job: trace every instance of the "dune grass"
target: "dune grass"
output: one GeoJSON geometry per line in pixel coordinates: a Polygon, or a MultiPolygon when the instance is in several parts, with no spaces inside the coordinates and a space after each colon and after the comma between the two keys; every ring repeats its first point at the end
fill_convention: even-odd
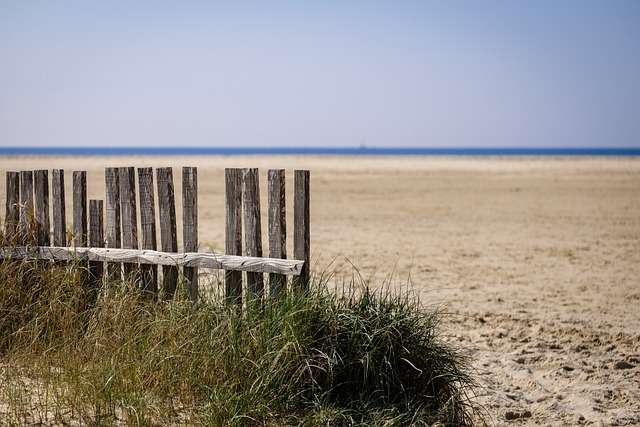
{"type": "Polygon", "coordinates": [[[171,301],[150,302],[127,281],[102,282],[97,290],[85,287],[86,270],[82,266],[41,261],[1,262],[0,266],[0,417],[8,425],[159,425],[473,425],[479,414],[471,398],[475,385],[466,357],[457,349],[446,343],[440,334],[441,310],[426,307],[411,295],[374,289],[362,280],[354,279],[340,292],[329,291],[326,278],[315,277],[307,294],[286,293],[279,301],[259,301],[241,311],[219,299],[201,299],[195,304],[178,296],[171,301]]]}

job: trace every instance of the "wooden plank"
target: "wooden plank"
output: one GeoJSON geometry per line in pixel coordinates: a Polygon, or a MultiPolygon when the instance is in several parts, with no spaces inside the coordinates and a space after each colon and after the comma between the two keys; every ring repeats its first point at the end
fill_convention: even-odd
{"type": "Polygon", "coordinates": [[[92,247],[58,247],[18,246],[16,247],[0,247],[0,258],[11,259],[40,259],[121,262],[129,263],[150,264],[175,267],[180,266],[219,269],[237,271],[268,273],[277,273],[286,275],[297,276],[303,270],[304,260],[289,260],[273,258],[264,258],[195,252],[185,253],[175,253],[159,251],[92,247]]]}
{"type": "MultiPolygon", "coordinates": [[[[135,167],[121,167],[118,169],[119,175],[119,184],[121,208],[122,234],[122,248],[133,249],[138,249],[137,222],[136,189],[135,182],[135,167]]],[[[132,277],[138,273],[132,264],[124,264],[123,268],[125,277],[135,282],[138,278],[132,277]]]]}
{"type": "Polygon", "coordinates": [[[4,240],[3,245],[13,245],[18,244],[18,235],[20,216],[20,172],[6,172],[6,209],[4,233],[4,240]]]}
{"type": "Polygon", "coordinates": [[[33,183],[33,175],[32,171],[20,171],[20,211],[19,240],[21,243],[28,244],[35,244],[34,226],[33,228],[34,220],[33,183]]]}
{"type": "MultiPolygon", "coordinates": [[[[243,213],[245,237],[245,247],[246,255],[252,257],[262,257],[262,245],[261,222],[260,205],[259,182],[259,172],[257,168],[246,168],[243,172],[243,213]]],[[[247,274],[247,302],[257,298],[261,298],[264,290],[264,279],[262,274],[251,272],[247,274]]]]}
{"type": "Polygon", "coordinates": [[[74,245],[80,247],[87,246],[88,230],[87,217],[87,190],[86,171],[73,171],[73,241],[74,245]]]}
{"type": "MultiPolygon", "coordinates": [[[[91,199],[89,203],[89,243],[92,248],[100,248],[104,246],[104,224],[103,220],[104,210],[104,204],[102,200],[95,200],[91,199]]],[[[104,269],[102,261],[90,261],[89,266],[89,275],[93,290],[97,289],[104,269]]]]}
{"type": "Polygon", "coordinates": [[[296,170],[294,173],[294,258],[304,260],[304,265],[300,275],[294,281],[294,285],[298,290],[307,291],[309,284],[310,234],[310,172],[307,170],[296,170]]]}
{"type": "MultiPolygon", "coordinates": [[[[197,168],[193,167],[183,167],[182,172],[182,191],[183,213],[183,252],[196,252],[198,249],[198,214],[197,179],[197,168]]],[[[196,301],[198,294],[198,272],[197,268],[185,267],[183,273],[187,295],[191,300],[196,301]]]]}
{"type": "MultiPolygon", "coordinates": [[[[172,168],[168,167],[156,168],[157,184],[161,245],[162,250],[168,252],[177,252],[177,235],[176,222],[175,199],[173,180],[172,168]]],[[[173,297],[177,286],[178,276],[178,269],[174,266],[164,266],[163,271],[162,290],[165,298],[169,298],[173,297]]]]}
{"type": "Polygon", "coordinates": [[[35,221],[36,243],[40,246],[47,246],[51,244],[50,225],[49,200],[49,187],[48,170],[36,170],[34,173],[34,194],[35,216],[35,221]]]}
{"type": "MultiPolygon", "coordinates": [[[[238,256],[242,255],[242,193],[241,189],[242,175],[241,169],[226,168],[225,173],[225,250],[227,255],[234,256],[238,256]]],[[[234,269],[225,273],[225,293],[227,301],[232,304],[241,305],[242,301],[242,273],[234,269]]]]}
{"type": "Polygon", "coordinates": [[[66,225],[66,215],[64,174],[64,170],[60,169],[53,169],[52,174],[52,194],[53,216],[53,246],[67,246],[66,225]]]}
{"type": "MultiPolygon", "coordinates": [[[[269,256],[272,258],[279,258],[286,259],[286,205],[285,182],[285,171],[282,169],[268,171],[268,222],[269,244],[269,256]]],[[[269,289],[271,298],[279,298],[281,292],[286,285],[286,280],[283,275],[272,273],[269,277],[269,289]]]]}
{"type": "MultiPolygon", "coordinates": [[[[157,250],[155,207],[153,179],[153,170],[150,166],[138,169],[140,207],[142,242],[142,249],[146,249],[157,250]]],[[[153,298],[157,295],[158,289],[158,270],[156,266],[152,265],[143,265],[141,269],[142,278],[141,289],[148,297],[153,298]]]]}
{"type": "MultiPolygon", "coordinates": [[[[118,168],[108,166],[105,170],[105,215],[106,219],[105,232],[105,246],[111,248],[121,248],[121,218],[119,172],[118,168]]],[[[122,276],[122,265],[112,263],[106,266],[109,279],[120,279],[122,276]]]]}

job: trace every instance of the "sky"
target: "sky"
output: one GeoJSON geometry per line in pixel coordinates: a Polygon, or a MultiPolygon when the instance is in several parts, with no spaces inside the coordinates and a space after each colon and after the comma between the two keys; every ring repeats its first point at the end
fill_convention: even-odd
{"type": "Polygon", "coordinates": [[[0,0],[0,147],[33,146],[350,147],[622,147],[640,148],[640,0],[432,1],[242,1],[0,0]]]}

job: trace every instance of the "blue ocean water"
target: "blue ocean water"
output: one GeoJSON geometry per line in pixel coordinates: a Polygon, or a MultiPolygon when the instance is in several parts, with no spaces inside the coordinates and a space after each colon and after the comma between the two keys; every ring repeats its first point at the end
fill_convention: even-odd
{"type": "Polygon", "coordinates": [[[363,147],[349,148],[339,147],[278,147],[229,148],[221,147],[0,147],[0,155],[81,155],[85,156],[96,155],[120,155],[124,156],[133,155],[164,155],[168,156],[183,155],[224,155],[228,156],[239,155],[338,155],[361,156],[640,156],[640,148],[385,148],[363,147]]]}

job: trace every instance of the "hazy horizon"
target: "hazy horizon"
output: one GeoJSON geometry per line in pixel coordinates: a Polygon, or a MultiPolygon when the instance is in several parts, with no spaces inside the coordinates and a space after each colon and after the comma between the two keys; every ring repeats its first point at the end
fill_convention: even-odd
{"type": "Polygon", "coordinates": [[[302,3],[281,1],[271,3],[186,1],[179,3],[146,1],[91,3],[75,1],[0,2],[0,147],[44,146],[323,147],[417,148],[598,147],[640,148],[640,3],[635,1],[549,1],[527,2],[487,1],[439,2],[431,1],[302,3]]]}

